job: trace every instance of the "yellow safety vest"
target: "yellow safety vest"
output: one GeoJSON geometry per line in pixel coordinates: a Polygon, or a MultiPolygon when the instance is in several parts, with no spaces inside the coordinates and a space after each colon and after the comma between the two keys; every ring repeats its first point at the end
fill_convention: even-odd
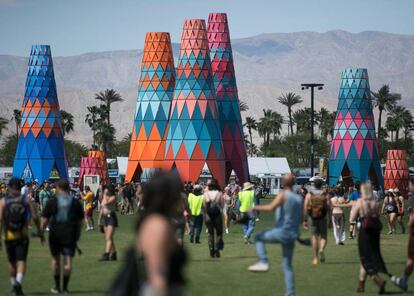
{"type": "Polygon", "coordinates": [[[205,196],[201,195],[198,196],[192,193],[190,193],[188,198],[188,202],[190,210],[192,216],[198,216],[201,214],[201,210],[203,202],[204,197],[205,196]]]}
{"type": "Polygon", "coordinates": [[[239,197],[240,205],[240,212],[246,212],[254,206],[254,191],[252,190],[246,190],[239,192],[238,197],[239,197]]]}

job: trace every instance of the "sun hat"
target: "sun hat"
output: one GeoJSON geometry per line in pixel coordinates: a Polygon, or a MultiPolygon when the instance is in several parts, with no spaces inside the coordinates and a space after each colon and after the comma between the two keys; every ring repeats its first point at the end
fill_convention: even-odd
{"type": "Polygon", "coordinates": [[[245,182],[243,185],[243,190],[247,190],[253,188],[254,186],[255,185],[249,182],[245,182]]]}

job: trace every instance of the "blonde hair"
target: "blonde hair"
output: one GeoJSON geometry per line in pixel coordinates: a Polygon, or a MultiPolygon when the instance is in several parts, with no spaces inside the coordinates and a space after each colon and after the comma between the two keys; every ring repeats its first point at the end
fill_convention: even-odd
{"type": "Polygon", "coordinates": [[[366,199],[373,199],[372,185],[368,183],[365,183],[361,185],[361,198],[366,199]]]}

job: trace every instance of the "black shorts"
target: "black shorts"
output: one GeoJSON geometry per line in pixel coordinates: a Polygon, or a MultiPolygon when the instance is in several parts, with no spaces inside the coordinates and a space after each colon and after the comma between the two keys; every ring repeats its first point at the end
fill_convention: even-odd
{"type": "Polygon", "coordinates": [[[5,241],[6,250],[8,258],[9,263],[14,263],[18,261],[26,261],[28,253],[29,241],[29,239],[19,239],[15,240],[5,241]]]}
{"type": "Polygon", "coordinates": [[[65,256],[74,257],[75,255],[76,245],[75,243],[63,244],[58,241],[51,239],[49,239],[49,248],[52,256],[55,257],[61,255],[65,256]]]}
{"type": "Polygon", "coordinates": [[[103,224],[105,227],[108,226],[118,227],[118,221],[117,217],[115,213],[111,213],[113,214],[104,215],[103,220],[103,224]]]}

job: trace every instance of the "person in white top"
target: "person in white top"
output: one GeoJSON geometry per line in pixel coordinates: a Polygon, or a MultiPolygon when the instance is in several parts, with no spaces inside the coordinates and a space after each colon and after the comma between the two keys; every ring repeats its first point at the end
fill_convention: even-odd
{"type": "Polygon", "coordinates": [[[346,238],[345,227],[345,220],[344,211],[342,206],[346,204],[346,200],[344,197],[344,190],[340,188],[335,188],[334,192],[334,196],[330,200],[332,211],[332,220],[333,232],[336,244],[337,245],[343,245],[346,238]]]}

